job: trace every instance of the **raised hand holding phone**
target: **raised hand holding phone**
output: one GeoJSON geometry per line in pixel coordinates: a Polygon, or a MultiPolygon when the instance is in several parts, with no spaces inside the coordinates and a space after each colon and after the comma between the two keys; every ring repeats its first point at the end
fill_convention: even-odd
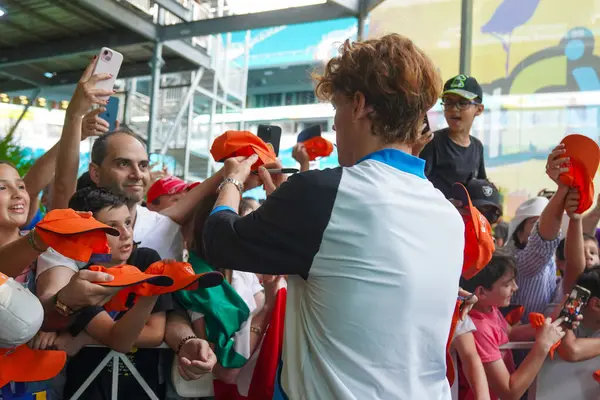
{"type": "Polygon", "coordinates": [[[69,115],[75,117],[83,117],[93,105],[105,105],[109,102],[103,99],[103,95],[107,98],[114,93],[114,89],[103,89],[96,86],[99,82],[106,81],[111,79],[111,74],[105,73],[93,74],[97,61],[97,57],[95,57],[85,70],[81,78],[77,84],[74,92],[66,112],[69,115]]]}

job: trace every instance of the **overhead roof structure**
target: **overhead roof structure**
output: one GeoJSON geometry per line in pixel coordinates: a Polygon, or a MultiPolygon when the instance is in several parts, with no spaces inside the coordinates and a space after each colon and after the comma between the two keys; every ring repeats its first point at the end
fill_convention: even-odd
{"type": "MultiPolygon", "coordinates": [[[[162,57],[164,62],[162,73],[190,71],[203,67],[209,68],[211,60],[204,49],[195,45],[191,38],[228,32],[341,18],[363,16],[384,0],[317,0],[316,4],[279,10],[195,20],[189,8],[185,6],[190,0],[0,0],[0,6],[7,12],[0,20],[0,92],[10,92],[39,87],[47,87],[67,85],[77,82],[88,61],[105,45],[123,53],[125,61],[118,77],[123,78],[150,75],[152,55],[155,43],[161,42],[163,47],[162,57]],[[159,23],[153,16],[141,11],[136,3],[149,5],[153,3],[163,8],[169,15],[169,24],[159,23]]],[[[214,8],[219,1],[224,2],[228,0],[196,0],[196,2],[214,8]]]]}

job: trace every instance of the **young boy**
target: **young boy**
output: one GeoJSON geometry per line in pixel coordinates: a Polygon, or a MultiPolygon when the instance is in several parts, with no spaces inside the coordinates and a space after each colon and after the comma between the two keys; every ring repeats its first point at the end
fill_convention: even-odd
{"type": "MultiPolygon", "coordinates": [[[[509,326],[498,308],[509,306],[513,294],[518,288],[515,281],[516,273],[516,267],[515,260],[509,255],[501,251],[497,251],[488,265],[470,280],[461,279],[461,287],[477,296],[479,300],[469,314],[477,329],[473,333],[477,350],[484,367],[490,390],[491,399],[506,398],[519,398],[523,395],[534,380],[540,369],[551,347],[565,335],[561,326],[562,318],[553,322],[548,318],[541,329],[536,333],[530,325],[509,326]],[[511,350],[500,350],[500,347],[511,340],[516,341],[530,340],[536,335],[535,344],[521,365],[516,369],[511,350]]],[[[473,394],[469,393],[466,399],[474,399],[473,394]]]]}
{"type": "Polygon", "coordinates": [[[434,186],[448,197],[453,184],[457,182],[464,184],[471,179],[487,179],[484,162],[483,144],[469,134],[475,117],[482,114],[484,110],[482,99],[483,94],[482,89],[475,78],[461,74],[447,81],[442,94],[442,103],[448,128],[435,132],[433,139],[424,148],[419,156],[426,161],[425,173],[434,186]]]}

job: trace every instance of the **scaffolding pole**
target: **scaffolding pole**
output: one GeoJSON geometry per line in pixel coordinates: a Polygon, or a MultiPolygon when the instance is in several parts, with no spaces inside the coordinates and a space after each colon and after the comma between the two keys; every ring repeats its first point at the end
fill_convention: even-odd
{"type": "Polygon", "coordinates": [[[462,0],[461,11],[461,27],[459,73],[470,75],[472,42],[472,32],[473,4],[473,0],[462,0]]]}
{"type": "MultiPolygon", "coordinates": [[[[154,44],[154,48],[151,67],[152,76],[151,83],[150,106],[147,139],[148,154],[151,155],[153,151],[154,141],[156,130],[160,91],[161,70],[164,63],[162,56],[162,50],[163,44],[157,39],[154,44]]],[[[162,25],[164,21],[164,9],[159,8],[158,15],[158,21],[159,25],[162,25]]]]}

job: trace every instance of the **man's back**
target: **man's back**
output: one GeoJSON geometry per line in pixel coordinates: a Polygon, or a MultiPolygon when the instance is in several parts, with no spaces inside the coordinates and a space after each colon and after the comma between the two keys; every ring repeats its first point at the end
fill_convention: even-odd
{"type": "Polygon", "coordinates": [[[281,389],[292,399],[450,399],[450,391],[445,375],[445,348],[462,265],[464,228],[458,211],[425,179],[374,156],[350,168],[323,171],[318,174],[339,175],[337,191],[318,251],[315,255],[306,280],[296,276],[289,279],[281,389]]]}

